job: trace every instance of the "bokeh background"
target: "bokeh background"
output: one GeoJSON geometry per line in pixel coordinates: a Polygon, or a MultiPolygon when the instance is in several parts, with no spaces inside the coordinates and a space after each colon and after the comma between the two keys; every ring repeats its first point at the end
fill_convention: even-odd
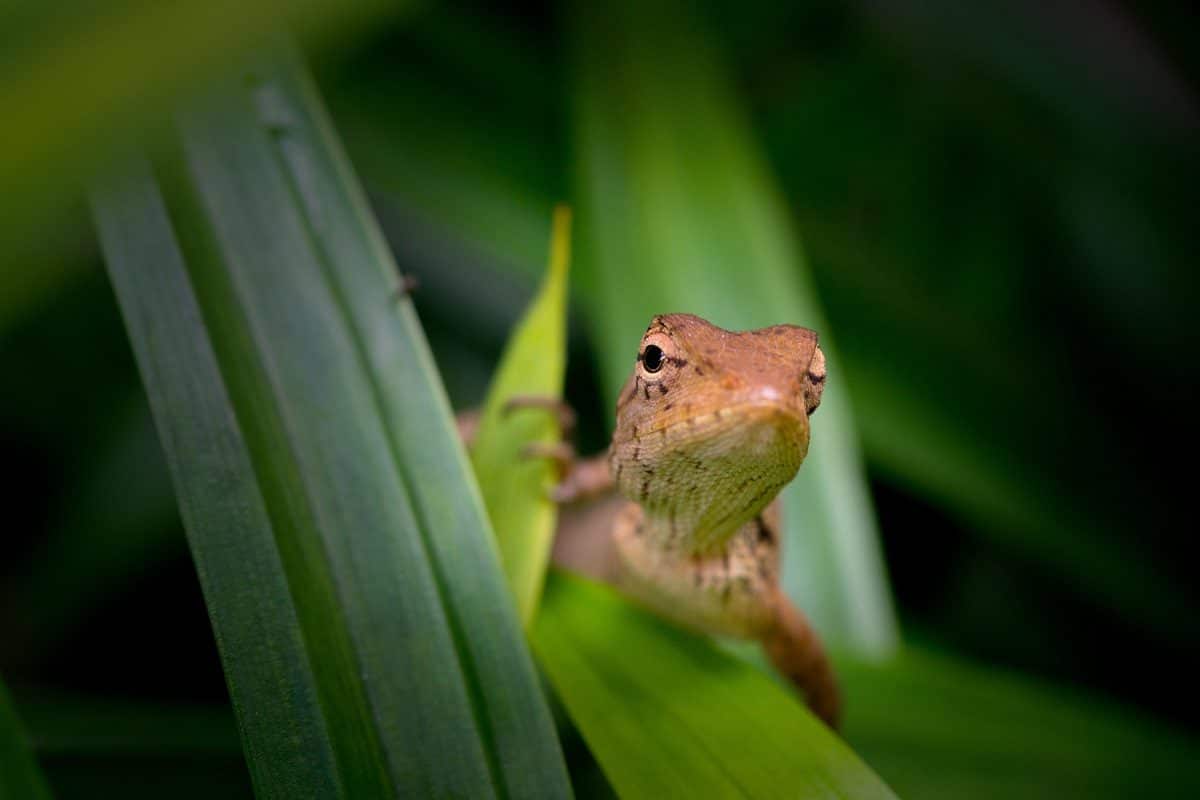
{"type": "MultiPolygon", "coordinates": [[[[807,257],[795,266],[813,286],[837,346],[861,444],[904,640],[998,676],[994,697],[1022,688],[1072,703],[1081,743],[1088,743],[1090,708],[1111,725],[1142,731],[1158,755],[1157,792],[1195,785],[1200,619],[1193,552],[1197,373],[1197,180],[1200,176],[1200,75],[1192,14],[1168,3],[1075,3],[747,2],[689,6],[684,34],[663,35],[665,59],[686,34],[703,43],[779,199],[807,257]]],[[[80,182],[130,140],[153,142],[166,108],[220,67],[224,51],[200,48],[208,34],[232,53],[269,28],[270,3],[226,29],[188,28],[185,3],[144,29],[113,22],[146,6],[131,2],[53,17],[19,5],[0,34],[0,99],[7,111],[0,265],[0,438],[8,523],[0,547],[0,669],[62,795],[140,774],[140,785],[246,788],[222,675],[154,429],[81,194],[80,182]],[[107,56],[118,52],[159,65],[152,75],[107,56]]],[[[325,101],[403,269],[420,280],[416,303],[455,407],[478,403],[507,334],[536,287],[556,200],[578,201],[599,132],[581,130],[597,79],[580,80],[580,30],[566,34],[568,10],[555,3],[327,7],[319,3],[281,16],[302,34],[325,101]]],[[[581,413],[580,449],[602,448],[610,404],[586,284],[576,291],[567,397],[581,413]]],[[[958,770],[984,777],[1021,761],[989,761],[986,749],[960,753],[866,736],[859,751],[899,789],[921,794],[920,773],[958,770]]],[[[1050,759],[1035,768],[1070,783],[1090,763],[1050,759]]],[[[727,165],[686,161],[696,192],[727,165]]],[[[630,79],[614,49],[607,88],[630,79]]],[[[995,750],[1011,750],[1030,732],[1016,724],[995,750]]],[[[728,263],[729,276],[754,273],[755,263],[728,263]]]]}

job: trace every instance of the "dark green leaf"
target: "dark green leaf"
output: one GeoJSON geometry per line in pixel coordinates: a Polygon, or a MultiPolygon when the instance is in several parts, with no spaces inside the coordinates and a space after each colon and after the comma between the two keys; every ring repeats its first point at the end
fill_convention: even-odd
{"type": "Polygon", "coordinates": [[[561,795],[569,793],[558,745],[500,572],[491,535],[416,318],[408,302],[395,299],[396,271],[312,87],[292,55],[247,71],[204,105],[181,115],[171,156],[153,168],[142,162],[93,200],[103,245],[173,475],[238,716],[256,790],[266,796],[561,795]]]}

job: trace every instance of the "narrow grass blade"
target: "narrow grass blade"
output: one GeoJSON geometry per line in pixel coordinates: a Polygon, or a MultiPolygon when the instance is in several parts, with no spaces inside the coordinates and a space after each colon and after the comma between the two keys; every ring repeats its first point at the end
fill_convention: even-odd
{"type": "Polygon", "coordinates": [[[814,422],[812,448],[797,480],[784,493],[787,540],[784,555],[784,583],[830,640],[863,653],[885,655],[897,644],[897,631],[841,367],[781,198],[713,48],[690,8],[669,0],[646,3],[621,2],[603,9],[586,3],[575,3],[572,43],[575,53],[575,123],[580,221],[577,276],[602,351],[605,388],[613,399],[630,366],[630,355],[653,313],[692,312],[729,329],[744,329],[788,321],[817,329],[829,361],[829,384],[814,422]]]}
{"type": "Polygon", "coordinates": [[[25,798],[32,800],[49,800],[51,794],[40,769],[34,757],[25,732],[13,708],[5,685],[0,681],[0,797],[25,798]]]}
{"type": "Polygon", "coordinates": [[[555,211],[548,270],[540,291],[510,339],[490,387],[471,449],[472,461],[499,546],[501,560],[523,624],[528,628],[536,613],[557,520],[557,509],[548,494],[559,477],[555,464],[547,458],[531,458],[525,449],[531,445],[561,442],[558,418],[554,408],[508,408],[513,399],[532,398],[552,403],[561,399],[566,357],[566,305],[569,262],[570,210],[560,206],[555,211]]]}
{"type": "Polygon", "coordinates": [[[396,272],[314,90],[292,53],[280,53],[222,87],[207,104],[181,114],[170,154],[94,199],[104,249],[174,477],[238,717],[255,786],[260,796],[561,796],[570,794],[559,746],[506,590],[481,504],[417,321],[408,303],[395,298],[396,272]]]}
{"type": "Polygon", "coordinates": [[[805,710],[795,696],[750,665],[624,601],[609,588],[554,571],[533,634],[534,649],[553,686],[615,789],[623,797],[892,798],[892,792],[846,745],[805,710]]]}

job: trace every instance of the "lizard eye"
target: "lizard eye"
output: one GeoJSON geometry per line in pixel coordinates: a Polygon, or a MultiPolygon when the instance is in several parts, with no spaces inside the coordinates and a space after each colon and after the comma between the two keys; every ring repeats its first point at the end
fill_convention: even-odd
{"type": "Polygon", "coordinates": [[[663,362],[663,351],[658,346],[652,345],[648,345],[644,350],[642,356],[642,363],[644,368],[647,372],[654,373],[658,372],[662,368],[663,362]]]}

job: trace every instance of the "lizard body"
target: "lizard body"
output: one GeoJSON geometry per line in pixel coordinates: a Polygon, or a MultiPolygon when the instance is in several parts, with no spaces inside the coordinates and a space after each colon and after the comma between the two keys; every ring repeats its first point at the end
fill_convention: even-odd
{"type": "Polygon", "coordinates": [[[560,499],[569,500],[615,486],[623,501],[608,500],[597,510],[563,513],[554,560],[613,582],[636,600],[668,618],[703,632],[759,640],[773,664],[801,690],[816,714],[833,727],[838,722],[839,696],[832,670],[814,630],[779,588],[779,491],[797,474],[809,444],[809,417],[818,407],[827,373],[815,332],[788,324],[744,332],[729,332],[689,314],[655,316],[643,337],[633,371],[618,398],[614,435],[606,457],[581,463],[569,473],[559,491],[560,499]]]}

